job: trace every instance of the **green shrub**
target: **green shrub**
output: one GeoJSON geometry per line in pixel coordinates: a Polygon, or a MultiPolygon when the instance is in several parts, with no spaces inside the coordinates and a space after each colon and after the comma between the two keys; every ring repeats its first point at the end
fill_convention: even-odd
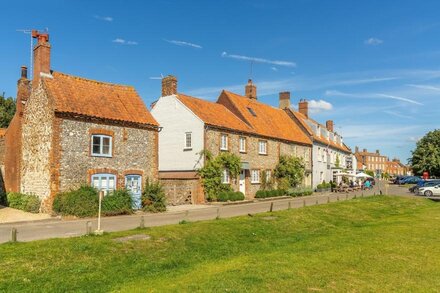
{"type": "Polygon", "coordinates": [[[102,205],[102,214],[108,216],[114,215],[131,214],[132,212],[132,199],[130,194],[128,190],[124,189],[119,189],[107,195],[103,198],[102,205]]]}
{"type": "Polygon", "coordinates": [[[82,185],[80,188],[66,192],[58,194],[54,199],[53,205],[53,209],[57,214],[74,216],[79,217],[90,217],[98,215],[98,208],[99,202],[97,189],[87,185],[82,185]]]}
{"type": "Polygon", "coordinates": [[[224,191],[220,192],[217,196],[217,201],[221,202],[225,202],[229,200],[229,191],[224,191]]]}
{"type": "Polygon", "coordinates": [[[234,191],[233,196],[230,197],[230,200],[234,201],[238,201],[246,199],[245,198],[244,194],[241,192],[235,192],[234,191]]]}
{"type": "Polygon", "coordinates": [[[266,196],[266,190],[258,190],[256,193],[255,198],[265,198],[266,196]]]}
{"type": "Polygon", "coordinates": [[[292,188],[294,189],[289,189],[287,192],[288,195],[293,197],[304,196],[308,196],[313,194],[313,190],[310,188],[292,188]]]}
{"type": "Polygon", "coordinates": [[[273,190],[258,190],[256,193],[255,198],[261,198],[276,197],[283,196],[287,194],[285,190],[281,189],[277,189],[273,190]]]}
{"type": "Polygon", "coordinates": [[[222,202],[231,201],[235,201],[244,200],[245,198],[244,194],[242,192],[226,191],[222,191],[224,192],[220,192],[217,196],[217,201],[222,202]]]}
{"type": "Polygon", "coordinates": [[[8,206],[12,208],[19,209],[27,212],[38,213],[39,211],[41,202],[38,196],[34,195],[26,194],[12,192],[7,194],[7,198],[8,206]]]}
{"type": "Polygon", "coordinates": [[[166,211],[166,197],[164,192],[163,187],[159,181],[154,182],[147,178],[146,183],[144,189],[142,193],[142,206],[144,211],[157,212],[161,212],[166,211]]]}

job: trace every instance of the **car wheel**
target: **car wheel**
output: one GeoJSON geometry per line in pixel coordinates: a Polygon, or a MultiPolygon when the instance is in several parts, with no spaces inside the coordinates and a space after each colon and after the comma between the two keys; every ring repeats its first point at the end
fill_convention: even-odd
{"type": "Polygon", "coordinates": [[[424,195],[427,197],[431,197],[433,195],[432,191],[428,190],[424,192],[424,195]]]}

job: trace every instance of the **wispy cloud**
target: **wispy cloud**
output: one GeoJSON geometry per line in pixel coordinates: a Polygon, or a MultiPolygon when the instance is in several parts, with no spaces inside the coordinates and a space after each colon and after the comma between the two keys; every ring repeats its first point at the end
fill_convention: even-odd
{"type": "Polygon", "coordinates": [[[163,78],[161,77],[149,77],[150,80],[160,80],[163,78]]]}
{"type": "Polygon", "coordinates": [[[369,45],[379,45],[383,43],[383,40],[376,38],[372,37],[364,41],[364,44],[369,45]]]}
{"type": "Polygon", "coordinates": [[[222,51],[221,56],[225,58],[229,58],[239,60],[256,62],[257,63],[263,63],[281,66],[290,67],[296,67],[296,63],[295,62],[285,61],[276,60],[272,60],[256,57],[251,57],[242,55],[228,54],[227,52],[223,52],[222,51]]]}
{"type": "Polygon", "coordinates": [[[271,70],[277,72],[278,70],[279,69],[275,67],[271,67],[271,70]]]}
{"type": "Polygon", "coordinates": [[[414,117],[402,114],[394,111],[387,110],[383,111],[383,112],[389,115],[391,115],[399,118],[410,119],[414,119],[414,117]]]}
{"type": "Polygon", "coordinates": [[[170,40],[164,39],[164,41],[165,41],[172,44],[180,46],[192,47],[193,48],[200,49],[204,48],[202,46],[194,43],[184,41],[176,40],[170,40]]]}
{"type": "Polygon", "coordinates": [[[331,96],[341,96],[345,97],[362,98],[380,98],[397,100],[406,102],[419,105],[423,105],[423,104],[415,100],[403,97],[392,95],[380,93],[348,93],[335,90],[327,90],[324,95],[331,96]]]}
{"type": "Polygon", "coordinates": [[[425,85],[411,84],[407,84],[407,86],[421,89],[437,91],[440,91],[440,87],[437,87],[429,85],[425,85]]]}
{"type": "Polygon", "coordinates": [[[121,38],[117,38],[111,41],[114,43],[115,43],[123,45],[138,45],[138,42],[134,41],[126,40],[121,38]]]}
{"type": "Polygon", "coordinates": [[[102,21],[111,22],[114,20],[113,17],[109,16],[106,16],[94,15],[94,18],[102,21]]]}
{"type": "Polygon", "coordinates": [[[328,111],[333,109],[333,108],[332,104],[326,101],[322,100],[310,100],[308,104],[309,109],[311,113],[318,113],[322,111],[328,111]]]}

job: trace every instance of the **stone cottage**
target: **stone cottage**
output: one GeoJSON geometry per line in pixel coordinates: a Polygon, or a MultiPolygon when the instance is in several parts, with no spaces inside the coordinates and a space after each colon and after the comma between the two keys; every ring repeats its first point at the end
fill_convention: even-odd
{"type": "Polygon", "coordinates": [[[39,40],[34,49],[34,72],[32,81],[28,81],[26,69],[22,68],[22,75],[18,83],[17,112],[5,134],[5,184],[7,191],[14,191],[37,194],[42,200],[42,211],[50,211],[53,198],[57,193],[76,188],[85,183],[105,191],[110,191],[120,187],[127,187],[131,191],[138,207],[140,203],[140,194],[143,183],[147,177],[157,178],[158,158],[158,124],[148,111],[141,98],[133,87],[102,82],[74,76],[50,70],[50,51],[49,36],[34,31],[33,36],[39,40]]]}
{"type": "Polygon", "coordinates": [[[230,152],[240,156],[242,163],[242,168],[238,178],[231,178],[227,170],[223,172],[222,183],[231,185],[233,189],[244,193],[246,198],[254,198],[256,192],[261,188],[262,176],[272,177],[274,169],[278,162],[281,155],[294,155],[302,157],[306,163],[307,175],[303,183],[306,187],[311,185],[311,141],[289,117],[283,110],[262,103],[257,100],[255,85],[250,81],[245,89],[246,95],[242,96],[224,90],[220,95],[217,102],[212,102],[182,94],[177,92],[177,79],[172,76],[166,76],[162,81],[162,96],[154,105],[151,113],[163,128],[159,135],[159,177],[166,187],[168,197],[173,204],[179,204],[187,202],[195,203],[204,201],[200,180],[197,175],[197,169],[203,166],[205,160],[201,154],[202,150],[208,151],[215,156],[223,152],[230,152]]]}

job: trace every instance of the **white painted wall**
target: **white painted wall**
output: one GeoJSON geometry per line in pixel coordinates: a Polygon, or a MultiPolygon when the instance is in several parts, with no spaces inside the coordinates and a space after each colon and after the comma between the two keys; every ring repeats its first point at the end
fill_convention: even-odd
{"type": "Polygon", "coordinates": [[[159,171],[184,171],[195,170],[203,165],[203,161],[198,154],[204,147],[204,122],[200,119],[181,102],[174,95],[159,98],[151,112],[151,113],[158,122],[162,129],[159,133],[159,171]],[[185,132],[192,132],[192,150],[185,150],[185,132]]]}

